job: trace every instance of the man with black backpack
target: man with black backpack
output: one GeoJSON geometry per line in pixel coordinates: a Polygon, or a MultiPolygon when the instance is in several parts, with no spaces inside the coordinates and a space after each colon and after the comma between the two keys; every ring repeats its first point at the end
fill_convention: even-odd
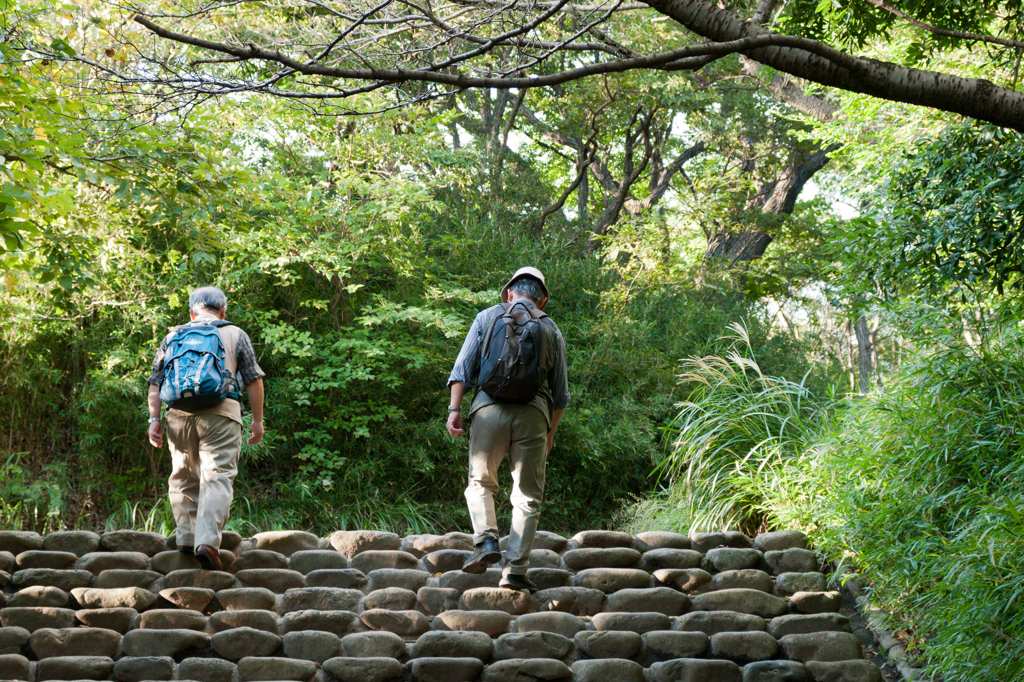
{"type": "Polygon", "coordinates": [[[253,416],[249,444],[257,445],[263,438],[263,372],[257,364],[251,340],[243,331],[226,320],[227,298],[217,287],[200,287],[189,296],[190,323],[175,328],[163,340],[155,357],[149,383],[148,403],[150,418],[148,437],[154,447],[162,447],[163,437],[160,416],[161,402],[167,403],[167,436],[172,458],[172,471],[169,481],[169,499],[177,526],[176,545],[180,552],[194,554],[203,568],[221,570],[219,551],[224,524],[228,519],[242,438],[242,415],[239,386],[245,386],[253,416]]]}
{"type": "Polygon", "coordinates": [[[543,312],[550,296],[542,272],[526,266],[515,273],[501,291],[502,303],[480,312],[474,320],[449,377],[450,399],[447,429],[454,438],[463,435],[461,404],[467,387],[478,389],[470,407],[469,482],[465,494],[473,526],[476,551],[464,564],[463,571],[479,574],[501,559],[493,495],[498,491],[497,469],[507,453],[510,457],[513,485],[510,499],[514,509],[500,586],[512,589],[535,591],[537,587],[526,575],[544,493],[546,458],[553,445],[555,433],[569,400],[564,339],[556,324],[543,312]]]}

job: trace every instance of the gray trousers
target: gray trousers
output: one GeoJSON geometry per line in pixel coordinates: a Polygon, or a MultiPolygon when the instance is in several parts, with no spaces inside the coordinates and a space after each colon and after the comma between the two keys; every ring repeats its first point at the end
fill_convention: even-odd
{"type": "Polygon", "coordinates": [[[547,422],[540,410],[530,406],[504,403],[484,406],[473,413],[470,435],[469,460],[469,482],[465,494],[474,532],[474,542],[479,543],[488,537],[499,538],[493,497],[498,492],[497,469],[505,457],[509,454],[513,484],[510,499],[513,506],[512,521],[503,574],[525,575],[529,564],[529,557],[538,524],[545,485],[547,422]]]}
{"type": "Polygon", "coordinates": [[[237,461],[241,446],[241,424],[227,417],[216,415],[168,416],[167,427],[168,444],[172,457],[172,471],[169,481],[169,497],[173,515],[177,525],[176,542],[178,547],[207,545],[220,549],[221,533],[228,518],[233,495],[233,481],[237,473],[237,461]]]}

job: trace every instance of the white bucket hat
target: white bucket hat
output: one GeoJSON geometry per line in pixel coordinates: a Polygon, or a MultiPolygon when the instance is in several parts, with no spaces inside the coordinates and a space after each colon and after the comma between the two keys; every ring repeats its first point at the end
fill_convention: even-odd
{"type": "MultiPolygon", "coordinates": [[[[545,300],[551,296],[546,285],[544,275],[536,268],[527,266],[518,269],[501,290],[501,298],[502,302],[507,303],[509,299],[509,287],[518,279],[524,276],[529,276],[539,281],[545,295],[545,300]]],[[[546,300],[539,303],[546,305],[546,300]]],[[[544,305],[538,305],[542,310],[544,305]]]]}

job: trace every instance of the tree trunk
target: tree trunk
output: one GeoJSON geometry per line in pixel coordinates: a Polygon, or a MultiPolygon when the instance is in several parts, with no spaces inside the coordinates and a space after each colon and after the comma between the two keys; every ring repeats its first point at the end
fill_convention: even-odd
{"type": "Polygon", "coordinates": [[[742,263],[747,263],[761,257],[774,237],[764,232],[756,229],[738,233],[723,231],[713,234],[708,240],[704,256],[705,262],[727,262],[728,267],[733,267],[742,263]]]}
{"type": "MultiPolygon", "coordinates": [[[[779,71],[820,84],[891,100],[953,112],[1017,130],[1024,130],[1024,93],[1000,87],[984,79],[963,78],[949,74],[913,68],[866,58],[843,59],[843,65],[799,48],[783,47],[769,47],[744,51],[744,56],[779,71]]],[[[737,14],[705,0],[643,0],[654,9],[670,17],[698,35],[716,42],[735,40],[771,32],[751,22],[742,20],[737,14]]]]}
{"type": "Polygon", "coordinates": [[[871,334],[868,328],[866,317],[861,313],[854,326],[858,344],[859,388],[859,393],[865,395],[871,392],[871,380],[873,349],[871,334]]]}

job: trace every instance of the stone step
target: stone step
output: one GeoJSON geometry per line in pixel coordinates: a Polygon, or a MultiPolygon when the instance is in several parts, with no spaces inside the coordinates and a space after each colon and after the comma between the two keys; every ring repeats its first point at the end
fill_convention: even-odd
{"type": "Polygon", "coordinates": [[[801,533],[783,530],[751,538],[735,532],[693,534],[584,531],[570,538],[539,531],[527,575],[542,588],[534,594],[499,588],[500,565],[474,576],[459,569],[474,548],[469,534],[399,536],[381,531],[339,531],[324,539],[298,530],[261,533],[249,539],[226,533],[222,571],[203,571],[192,556],[177,552],[172,538],[137,531],[34,533],[0,531],[0,679],[40,681],[54,679],[224,681],[294,680],[299,682],[457,680],[714,680],[757,681],[881,680],[878,669],[866,660],[817,557],[801,533]]]}

